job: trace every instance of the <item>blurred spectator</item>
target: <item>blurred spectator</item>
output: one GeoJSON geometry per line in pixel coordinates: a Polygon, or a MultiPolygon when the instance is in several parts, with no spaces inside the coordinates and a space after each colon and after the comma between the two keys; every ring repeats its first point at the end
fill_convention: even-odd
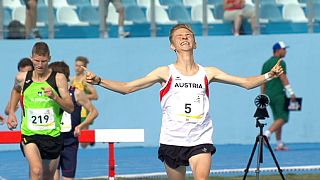
{"type": "Polygon", "coordinates": [[[37,15],[37,6],[38,0],[24,0],[26,5],[26,11],[25,26],[26,32],[25,30],[26,35],[26,39],[33,38],[41,38],[40,34],[37,28],[36,29],[37,15]]]}
{"type": "MultiPolygon", "coordinates": [[[[130,36],[130,33],[124,31],[124,26],[125,12],[124,8],[122,4],[121,0],[105,0],[106,10],[106,18],[108,14],[108,9],[110,2],[112,3],[116,10],[119,14],[118,25],[118,36],[121,38],[125,38],[130,36]]],[[[108,35],[106,32],[105,37],[108,37],[108,35]]]]}
{"type": "Polygon", "coordinates": [[[254,8],[251,4],[247,4],[246,5],[245,0],[224,0],[224,20],[233,21],[234,24],[233,29],[233,34],[236,36],[240,35],[240,26],[241,28],[243,18],[249,18],[251,22],[252,33],[255,34],[257,34],[256,30],[255,13],[254,8]]]}
{"type": "Polygon", "coordinates": [[[8,37],[6,38],[11,39],[25,39],[25,27],[20,21],[16,20],[13,20],[9,23],[8,28],[8,37]]]}

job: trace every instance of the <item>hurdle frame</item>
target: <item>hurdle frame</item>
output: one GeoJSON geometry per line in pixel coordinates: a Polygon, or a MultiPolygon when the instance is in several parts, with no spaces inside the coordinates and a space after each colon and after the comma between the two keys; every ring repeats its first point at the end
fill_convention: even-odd
{"type": "MultiPolygon", "coordinates": [[[[114,180],[116,172],[115,171],[115,156],[114,143],[127,142],[144,142],[144,129],[94,129],[92,130],[83,130],[82,129],[81,134],[78,138],[80,143],[95,143],[100,142],[109,144],[109,159],[108,164],[109,162],[108,173],[108,179],[110,180],[114,180]]],[[[0,131],[0,144],[16,144],[21,142],[21,133],[18,129],[13,131],[0,131]]]]}

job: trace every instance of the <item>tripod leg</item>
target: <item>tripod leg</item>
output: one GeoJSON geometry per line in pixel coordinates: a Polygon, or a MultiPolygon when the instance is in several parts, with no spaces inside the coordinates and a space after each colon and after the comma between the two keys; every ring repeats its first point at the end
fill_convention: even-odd
{"type": "Polygon", "coordinates": [[[245,173],[243,177],[243,180],[245,180],[247,175],[252,161],[256,148],[259,141],[259,136],[257,136],[256,139],[255,143],[252,150],[250,157],[245,170],[244,171],[245,173]]]}
{"type": "Polygon", "coordinates": [[[281,176],[282,180],[285,180],[284,175],[282,173],[282,169],[281,169],[277,160],[274,154],[270,144],[267,137],[264,135],[263,134],[263,138],[269,150],[276,165],[279,173],[281,176]]]}
{"type": "Polygon", "coordinates": [[[256,180],[259,180],[260,167],[260,163],[263,163],[263,137],[262,135],[258,135],[258,150],[257,163],[257,167],[255,172],[256,174],[256,180]]]}
{"type": "Polygon", "coordinates": [[[258,152],[259,150],[258,161],[259,163],[263,163],[263,136],[261,135],[259,135],[259,147],[258,152]]]}

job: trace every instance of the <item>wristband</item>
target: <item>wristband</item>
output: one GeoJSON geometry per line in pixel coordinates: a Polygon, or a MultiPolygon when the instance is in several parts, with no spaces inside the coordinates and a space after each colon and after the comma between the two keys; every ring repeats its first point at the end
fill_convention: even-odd
{"type": "Polygon", "coordinates": [[[285,84],[285,88],[287,92],[290,96],[295,94],[290,84],[286,85],[285,84]]]}
{"type": "Polygon", "coordinates": [[[264,77],[266,81],[270,81],[272,79],[269,75],[269,73],[265,73],[264,76],[264,77]]]}

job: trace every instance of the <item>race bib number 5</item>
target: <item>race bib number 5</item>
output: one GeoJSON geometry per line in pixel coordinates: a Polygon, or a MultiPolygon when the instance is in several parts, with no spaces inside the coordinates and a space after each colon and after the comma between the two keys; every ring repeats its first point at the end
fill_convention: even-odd
{"type": "Polygon", "coordinates": [[[55,125],[53,109],[51,108],[42,108],[40,109],[28,109],[28,128],[31,130],[48,130],[55,129],[55,125]]]}
{"type": "Polygon", "coordinates": [[[203,95],[197,95],[195,96],[185,96],[184,101],[182,101],[179,107],[180,107],[180,111],[177,115],[185,117],[186,121],[189,122],[201,122],[202,119],[203,121],[204,109],[203,95]]]}

